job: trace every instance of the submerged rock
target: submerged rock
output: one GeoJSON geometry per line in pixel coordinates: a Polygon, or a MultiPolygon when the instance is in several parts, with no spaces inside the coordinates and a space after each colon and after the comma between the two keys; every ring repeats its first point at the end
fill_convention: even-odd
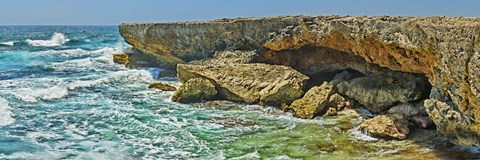
{"type": "Polygon", "coordinates": [[[409,133],[408,124],[408,122],[403,121],[405,120],[397,119],[392,116],[380,115],[366,121],[360,124],[360,128],[366,131],[374,136],[385,138],[399,139],[400,140],[405,139],[407,134],[409,133]]]}
{"type": "Polygon", "coordinates": [[[324,82],[321,86],[317,86],[312,88],[306,92],[304,96],[300,99],[296,100],[291,104],[289,108],[293,110],[293,115],[300,118],[309,119],[314,118],[315,114],[316,115],[323,110],[328,105],[330,96],[332,95],[334,90],[333,85],[327,82],[324,82]]]}
{"type": "Polygon", "coordinates": [[[349,81],[345,81],[341,83],[337,86],[340,93],[345,95],[356,100],[361,104],[372,112],[377,113],[385,110],[389,108],[398,103],[404,102],[402,103],[410,102],[416,100],[420,98],[422,94],[423,84],[414,76],[407,74],[399,74],[389,75],[379,74],[375,74],[364,77],[353,79],[349,81]]]}
{"type": "Polygon", "coordinates": [[[175,87],[168,84],[167,84],[160,82],[156,82],[151,84],[147,87],[149,88],[153,88],[158,89],[164,91],[175,91],[176,89],[175,87]]]}
{"type": "Polygon", "coordinates": [[[118,64],[122,64],[126,66],[129,64],[129,55],[125,54],[113,54],[113,62],[118,64]]]}
{"type": "Polygon", "coordinates": [[[233,64],[213,65],[201,66],[203,65],[179,64],[177,70],[179,80],[183,83],[193,78],[201,78],[210,80],[216,86],[220,98],[228,100],[249,103],[251,104],[256,103],[280,106],[282,103],[289,104],[303,95],[303,87],[308,79],[308,77],[290,68],[285,66],[261,64],[233,64]]]}
{"type": "Polygon", "coordinates": [[[200,78],[192,78],[194,79],[190,79],[181,86],[179,88],[174,94],[172,98],[172,101],[184,103],[188,103],[199,102],[207,100],[210,100],[216,97],[217,93],[215,89],[215,85],[212,84],[209,80],[200,78]]]}

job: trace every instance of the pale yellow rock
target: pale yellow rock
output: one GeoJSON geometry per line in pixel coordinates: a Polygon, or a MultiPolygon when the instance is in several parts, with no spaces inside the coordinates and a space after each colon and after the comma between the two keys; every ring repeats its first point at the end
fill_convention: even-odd
{"type": "Polygon", "coordinates": [[[318,114],[326,107],[329,102],[329,99],[331,95],[332,95],[334,90],[333,85],[328,83],[329,82],[324,82],[321,86],[317,86],[312,88],[306,92],[304,96],[300,99],[296,100],[291,104],[289,108],[293,110],[293,115],[300,118],[309,119],[313,118],[318,114]]]}
{"type": "Polygon", "coordinates": [[[179,64],[177,67],[178,78],[182,83],[194,78],[200,78],[207,79],[216,85],[219,97],[223,99],[248,103],[256,103],[280,106],[282,103],[289,104],[303,95],[303,88],[308,78],[308,77],[290,68],[285,66],[261,64],[229,64],[203,65],[179,64]]]}

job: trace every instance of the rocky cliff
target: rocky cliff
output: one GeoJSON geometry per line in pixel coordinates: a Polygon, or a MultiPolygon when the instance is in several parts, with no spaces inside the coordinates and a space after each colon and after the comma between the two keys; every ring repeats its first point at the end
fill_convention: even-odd
{"type": "Polygon", "coordinates": [[[331,16],[308,17],[304,16],[292,17],[254,18],[226,19],[204,22],[122,24],[119,26],[120,32],[126,41],[134,47],[146,53],[153,55],[166,68],[174,69],[177,63],[183,63],[212,57],[215,51],[232,50],[257,50],[265,63],[287,65],[309,76],[347,69],[352,69],[364,74],[375,73],[381,73],[387,70],[415,73],[425,75],[433,87],[428,100],[425,101],[426,110],[437,126],[437,130],[455,142],[460,144],[480,146],[480,18],[428,17],[365,17],[331,16]]]}

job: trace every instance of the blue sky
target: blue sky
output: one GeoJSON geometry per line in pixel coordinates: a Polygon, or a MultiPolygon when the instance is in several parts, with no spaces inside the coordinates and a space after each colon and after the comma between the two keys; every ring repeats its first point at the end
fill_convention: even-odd
{"type": "Polygon", "coordinates": [[[480,16],[480,0],[75,0],[0,0],[0,25],[94,25],[115,25],[124,22],[156,22],[209,20],[223,18],[246,17],[260,17],[280,15],[297,15],[301,14],[308,15],[366,15],[370,16],[381,15],[424,16],[480,16]]]}

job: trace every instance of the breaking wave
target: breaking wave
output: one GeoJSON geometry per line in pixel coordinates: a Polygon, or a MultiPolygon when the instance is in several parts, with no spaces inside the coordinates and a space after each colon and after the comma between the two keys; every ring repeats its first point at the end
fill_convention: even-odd
{"type": "Polygon", "coordinates": [[[11,41],[7,42],[0,42],[1,45],[13,46],[15,42],[16,41],[11,41]]]}
{"type": "Polygon", "coordinates": [[[27,39],[26,41],[29,45],[33,46],[50,47],[61,46],[70,40],[63,34],[61,33],[54,33],[52,37],[48,40],[35,40],[27,39]]]}
{"type": "Polygon", "coordinates": [[[15,120],[12,118],[12,114],[11,109],[9,105],[8,101],[2,98],[0,98],[0,126],[8,125],[14,123],[15,120]]]}

